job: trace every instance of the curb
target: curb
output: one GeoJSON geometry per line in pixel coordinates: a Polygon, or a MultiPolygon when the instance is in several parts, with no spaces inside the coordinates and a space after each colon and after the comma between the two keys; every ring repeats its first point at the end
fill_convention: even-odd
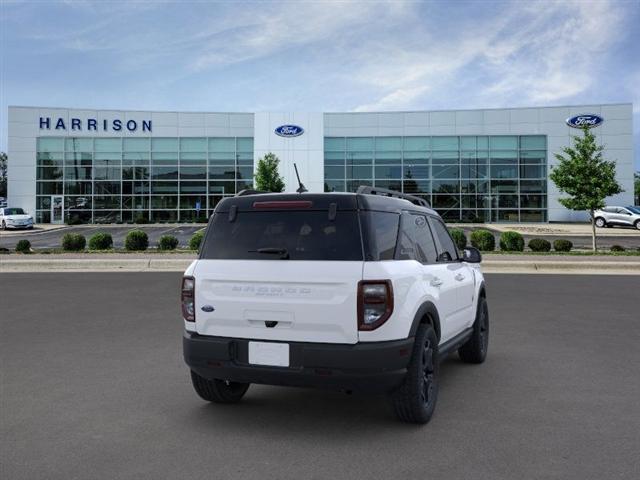
{"type": "MultiPolygon", "coordinates": [[[[107,272],[120,271],[143,272],[183,272],[195,259],[157,258],[117,259],[36,259],[22,258],[20,259],[0,259],[0,273],[19,272],[107,272]]],[[[617,274],[640,275],[640,262],[615,262],[607,261],[591,262],[581,261],[577,262],[565,261],[512,261],[484,260],[482,264],[483,273],[511,273],[534,274],[538,273],[559,274],[617,274]]]]}

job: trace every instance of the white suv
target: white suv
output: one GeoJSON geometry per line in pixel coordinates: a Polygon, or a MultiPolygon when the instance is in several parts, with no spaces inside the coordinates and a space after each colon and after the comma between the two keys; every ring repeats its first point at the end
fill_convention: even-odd
{"type": "Polygon", "coordinates": [[[464,362],[481,364],[487,355],[489,322],[484,280],[479,266],[480,254],[475,248],[465,249],[461,257],[440,216],[423,199],[364,186],[357,193],[258,194],[247,191],[220,202],[209,222],[198,259],[187,268],[182,283],[182,308],[185,330],[183,341],[184,355],[196,392],[205,400],[221,403],[239,402],[251,383],[293,386],[315,386],[350,391],[389,392],[398,417],[406,422],[427,423],[433,414],[438,393],[440,360],[456,349],[464,362]]]}

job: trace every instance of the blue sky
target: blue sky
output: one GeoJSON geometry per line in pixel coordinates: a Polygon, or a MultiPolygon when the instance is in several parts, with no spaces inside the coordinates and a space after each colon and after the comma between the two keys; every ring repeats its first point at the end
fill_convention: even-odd
{"type": "Polygon", "coordinates": [[[640,1],[583,1],[443,2],[391,1],[185,2],[108,1],[22,1],[0,0],[1,25],[0,150],[6,150],[6,111],[8,105],[30,105],[130,109],[214,111],[347,111],[469,108],[634,102],[635,164],[640,170],[640,1]]]}

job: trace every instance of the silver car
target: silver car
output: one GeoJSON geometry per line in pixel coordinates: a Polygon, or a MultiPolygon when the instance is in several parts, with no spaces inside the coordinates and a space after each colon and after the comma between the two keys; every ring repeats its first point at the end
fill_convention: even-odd
{"type": "Polygon", "coordinates": [[[634,206],[621,207],[617,206],[608,206],[594,212],[595,224],[598,227],[630,226],[640,230],[640,207],[634,206]]]}

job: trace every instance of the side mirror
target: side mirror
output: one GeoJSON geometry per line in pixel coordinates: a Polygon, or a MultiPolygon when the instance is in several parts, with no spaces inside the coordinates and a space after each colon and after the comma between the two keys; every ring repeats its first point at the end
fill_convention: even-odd
{"type": "Polygon", "coordinates": [[[474,247],[466,247],[463,251],[463,261],[470,263],[480,263],[482,260],[482,256],[479,250],[474,247]]]}

